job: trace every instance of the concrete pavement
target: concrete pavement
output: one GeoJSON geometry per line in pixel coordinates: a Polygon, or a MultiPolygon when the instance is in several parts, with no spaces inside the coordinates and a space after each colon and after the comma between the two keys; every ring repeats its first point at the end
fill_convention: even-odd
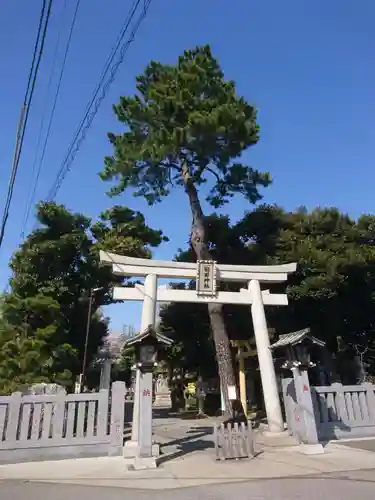
{"type": "Polygon", "coordinates": [[[329,444],[324,455],[311,456],[301,454],[295,446],[282,449],[269,449],[264,451],[254,459],[241,461],[229,461],[218,463],[214,460],[213,449],[200,450],[162,463],[158,469],[149,471],[128,471],[124,459],[120,457],[107,457],[58,461],[4,465],[0,466],[0,479],[63,483],[96,486],[117,487],[134,489],[163,490],[196,486],[239,482],[249,480],[301,477],[306,477],[323,474],[338,473],[350,470],[375,469],[375,453],[334,444],[329,444]]]}
{"type": "Polygon", "coordinates": [[[154,433],[163,450],[158,469],[147,471],[129,471],[125,460],[121,457],[108,457],[0,465],[0,480],[7,480],[41,482],[109,487],[117,487],[129,489],[164,490],[231,483],[288,478],[318,477],[324,474],[341,473],[345,471],[356,471],[366,469],[375,469],[375,440],[361,440],[340,444],[330,443],[325,448],[325,455],[303,455],[293,439],[286,434],[270,437],[260,431],[256,431],[256,447],[259,454],[251,460],[216,462],[214,452],[212,437],[212,422],[208,420],[198,421],[187,421],[176,419],[154,419],[154,433]]]}
{"type": "Polygon", "coordinates": [[[138,489],[124,490],[123,488],[86,486],[44,483],[16,482],[10,481],[0,482],[0,497],[5,500],[41,500],[63,500],[80,497],[92,500],[100,500],[104,497],[107,500],[176,500],[176,493],[179,500],[227,500],[234,497],[238,500],[327,500],[338,500],[356,498],[363,500],[373,500],[375,488],[374,479],[374,470],[328,474],[321,474],[309,477],[303,476],[296,478],[245,481],[237,483],[191,487],[178,490],[165,490],[153,491],[138,489]]]}

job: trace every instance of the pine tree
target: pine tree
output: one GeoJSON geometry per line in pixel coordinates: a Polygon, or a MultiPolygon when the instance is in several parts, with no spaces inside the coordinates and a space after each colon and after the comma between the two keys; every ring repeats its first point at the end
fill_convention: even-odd
{"type": "MultiPolygon", "coordinates": [[[[222,206],[236,194],[240,194],[253,204],[261,198],[257,186],[267,186],[270,182],[270,177],[236,160],[248,147],[257,143],[259,131],[256,119],[256,109],[237,94],[234,82],[226,80],[218,62],[213,56],[208,45],[184,52],[175,65],[164,65],[158,62],[151,62],[142,75],[137,77],[137,94],[132,97],[121,97],[120,103],[113,108],[117,117],[127,128],[122,135],[109,134],[109,139],[114,148],[113,156],[106,158],[104,171],[101,176],[105,180],[119,179],[119,183],[110,191],[113,196],[128,188],[133,189],[135,195],[143,197],[151,204],[161,201],[174,186],[183,188],[189,200],[192,218],[191,241],[197,259],[212,259],[208,247],[199,190],[206,183],[211,182],[206,200],[215,208],[222,206]]],[[[235,385],[230,346],[222,313],[222,306],[218,304],[209,304],[208,309],[216,351],[222,388],[227,411],[231,412],[228,395],[228,385],[235,385]]]]}

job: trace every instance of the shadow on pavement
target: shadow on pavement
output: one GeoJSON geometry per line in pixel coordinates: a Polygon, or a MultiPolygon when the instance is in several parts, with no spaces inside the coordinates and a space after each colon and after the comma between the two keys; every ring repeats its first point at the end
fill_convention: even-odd
{"type": "Polygon", "coordinates": [[[190,453],[214,448],[213,440],[209,438],[213,433],[212,427],[202,427],[190,428],[186,433],[187,436],[169,441],[161,446],[161,456],[158,460],[158,463],[161,464],[174,459],[179,458],[190,453]],[[176,449],[172,451],[167,450],[172,447],[176,447],[176,449]]]}
{"type": "MultiPolygon", "coordinates": [[[[214,448],[213,442],[205,440],[200,439],[192,441],[186,441],[177,445],[178,449],[174,452],[168,453],[159,457],[158,462],[160,464],[164,463],[168,461],[174,460],[190,453],[214,448]]],[[[163,446],[161,451],[163,451],[164,446],[163,446]]]]}
{"type": "Polygon", "coordinates": [[[203,420],[209,417],[205,415],[199,415],[197,410],[190,410],[186,411],[174,412],[169,409],[157,408],[153,408],[153,419],[170,419],[172,418],[178,420],[203,420]]]}

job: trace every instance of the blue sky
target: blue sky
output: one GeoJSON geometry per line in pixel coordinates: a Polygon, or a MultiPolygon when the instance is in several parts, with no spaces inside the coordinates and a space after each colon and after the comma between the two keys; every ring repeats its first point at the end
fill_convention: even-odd
{"type": "MultiPolygon", "coordinates": [[[[210,43],[227,76],[237,82],[238,91],[259,109],[261,140],[244,158],[259,169],[271,171],[274,184],[263,193],[265,201],[278,203],[290,210],[299,206],[336,206],[355,217],[363,213],[373,212],[375,177],[374,161],[375,157],[375,67],[372,60],[375,50],[375,2],[371,0],[284,0],[230,0],[154,0],[117,76],[57,197],[57,201],[94,218],[114,202],[106,196],[107,185],[96,174],[102,169],[103,157],[111,152],[106,136],[107,131],[120,131],[110,107],[123,94],[134,93],[134,77],[140,73],[151,58],[172,64],[181,52],[198,44],[210,43]]],[[[36,201],[46,196],[100,75],[102,68],[131,4],[131,0],[82,0],[50,138],[43,164],[36,201]]],[[[0,4],[0,111],[0,191],[1,209],[5,199],[19,115],[29,69],[41,1],[3,0],[0,4]]],[[[64,0],[56,0],[30,117],[5,239],[0,254],[0,287],[4,288],[9,276],[8,259],[19,244],[26,203],[32,179],[32,170],[44,104],[51,106],[59,65],[54,77],[51,92],[47,92],[54,46],[60,24],[65,39],[75,2],[68,0],[68,11],[63,11],[64,0]]],[[[155,251],[155,258],[170,259],[187,240],[190,221],[187,202],[183,193],[178,190],[160,205],[151,209],[142,201],[126,193],[114,201],[144,212],[150,226],[162,229],[171,240],[155,251]]],[[[138,328],[140,320],[140,304],[113,305],[108,310],[114,330],[119,330],[122,324],[133,324],[138,328]]],[[[250,205],[238,198],[225,209],[235,221],[250,205]]],[[[35,222],[31,217],[26,230],[31,230],[35,222]]],[[[60,50],[58,64],[63,59],[60,50]]]]}

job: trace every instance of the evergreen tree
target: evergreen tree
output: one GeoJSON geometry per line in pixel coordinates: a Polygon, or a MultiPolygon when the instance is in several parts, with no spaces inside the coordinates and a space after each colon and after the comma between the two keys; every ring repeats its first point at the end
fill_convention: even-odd
{"type": "Polygon", "coordinates": [[[128,208],[116,206],[102,213],[96,223],[81,214],[71,213],[63,206],[51,202],[38,204],[37,218],[41,225],[40,229],[33,231],[14,255],[11,261],[12,276],[10,280],[11,292],[4,296],[1,310],[2,316],[0,326],[0,390],[7,392],[11,380],[11,387],[42,381],[57,382],[72,386],[76,376],[82,369],[89,301],[92,289],[97,288],[98,292],[93,295],[87,351],[87,367],[93,359],[108,333],[108,321],[101,312],[101,306],[112,302],[111,290],[112,284],[120,284],[124,279],[113,277],[111,269],[99,266],[99,250],[117,251],[134,257],[151,258],[150,247],[155,247],[165,238],[162,233],[147,226],[143,215],[128,208]]]}
{"type": "MultiPolygon", "coordinates": [[[[270,181],[269,175],[261,173],[237,160],[243,152],[258,141],[259,130],[256,120],[256,109],[237,94],[234,82],[226,80],[218,62],[213,56],[208,45],[185,51],[174,66],[153,62],[148,65],[143,74],[137,77],[137,94],[132,97],[121,97],[120,103],[113,107],[118,120],[126,126],[125,133],[108,135],[114,150],[113,156],[106,158],[102,178],[106,180],[119,179],[119,183],[110,191],[114,196],[128,188],[133,189],[136,196],[142,196],[151,204],[161,201],[174,186],[183,188],[189,200],[192,218],[191,241],[197,259],[212,259],[208,246],[199,191],[204,185],[209,186],[206,200],[217,209],[238,193],[252,203],[260,199],[258,186],[267,186],[270,181]]],[[[216,351],[222,388],[227,411],[231,411],[228,395],[228,386],[235,383],[230,347],[222,312],[222,305],[209,303],[208,310],[216,351]]]]}
{"type": "MultiPolygon", "coordinates": [[[[375,216],[365,215],[355,221],[335,208],[316,209],[310,212],[303,208],[290,213],[275,205],[263,205],[248,213],[237,224],[230,224],[229,218],[212,215],[206,218],[205,223],[210,251],[215,260],[222,263],[234,262],[244,265],[261,265],[297,262],[297,272],[290,276],[287,285],[272,285],[272,292],[287,292],[289,303],[287,307],[266,307],[267,322],[278,334],[287,333],[309,327],[314,335],[326,342],[330,352],[335,356],[336,362],[326,366],[334,374],[335,365],[343,382],[355,383],[357,369],[355,356],[366,349],[365,361],[370,374],[375,374],[373,355],[375,344],[375,216]]],[[[189,317],[192,313],[190,304],[170,304],[162,312],[162,327],[179,342],[181,351],[189,366],[194,368],[194,354],[187,357],[186,353],[197,353],[210,357],[199,346],[211,336],[208,322],[198,307],[194,307],[194,316],[201,319],[195,323],[194,336],[189,331],[189,317]]],[[[231,338],[246,338],[253,342],[253,327],[248,307],[240,306],[225,306],[224,311],[231,338]]],[[[189,249],[180,252],[177,258],[186,261],[194,260],[194,251],[190,245],[189,249]]]]}

